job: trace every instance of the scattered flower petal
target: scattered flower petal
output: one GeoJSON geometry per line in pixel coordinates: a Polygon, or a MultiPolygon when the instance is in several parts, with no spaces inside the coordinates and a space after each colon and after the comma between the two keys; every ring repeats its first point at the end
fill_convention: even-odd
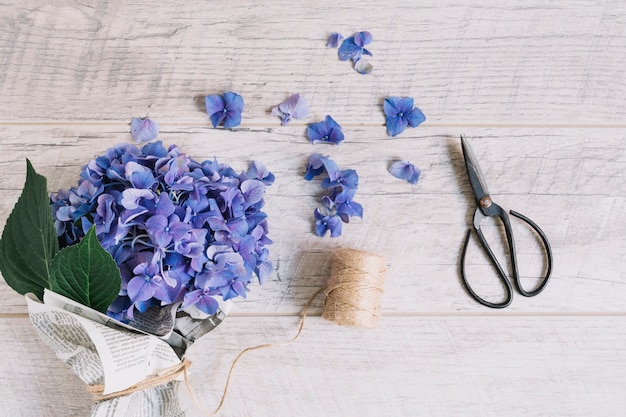
{"type": "Polygon", "coordinates": [[[363,59],[359,59],[358,61],[354,63],[354,69],[359,73],[364,75],[369,74],[373,71],[373,66],[368,62],[363,59]]]}
{"type": "Polygon", "coordinates": [[[420,109],[414,106],[414,100],[410,97],[389,97],[384,100],[383,107],[386,118],[386,122],[387,132],[390,136],[394,137],[403,132],[407,126],[416,127],[427,119],[420,109]]]}
{"type": "Polygon", "coordinates": [[[354,36],[345,39],[339,48],[338,53],[339,59],[342,61],[352,60],[356,60],[360,59],[363,53],[363,47],[356,44],[354,40],[354,36]]]}
{"type": "Polygon", "coordinates": [[[344,135],[341,127],[331,116],[327,115],[324,121],[310,124],[307,129],[307,135],[310,141],[314,144],[320,142],[329,143],[333,143],[337,145],[344,140],[344,135]]]}
{"type": "Polygon", "coordinates": [[[372,72],[373,67],[369,62],[362,61],[363,55],[372,56],[372,53],[364,47],[373,41],[373,37],[370,32],[366,31],[354,33],[354,36],[349,37],[344,40],[338,50],[338,56],[341,61],[346,61],[351,60],[353,64],[354,69],[361,74],[368,74],[372,72]]]}
{"type": "Polygon", "coordinates": [[[241,121],[241,114],[244,108],[244,103],[243,99],[239,94],[232,92],[226,92],[222,95],[210,95],[205,97],[206,112],[210,115],[212,126],[215,128],[221,124],[225,128],[233,128],[240,125],[241,121]]]}
{"type": "Polygon", "coordinates": [[[330,237],[332,238],[341,236],[342,230],[342,222],[341,218],[337,215],[323,215],[318,209],[314,209],[314,216],[316,220],[316,234],[321,237],[325,236],[326,232],[330,230],[330,237]]]}
{"type": "Polygon", "coordinates": [[[133,118],[131,122],[131,128],[130,132],[134,140],[138,143],[144,142],[148,142],[154,139],[158,136],[159,132],[159,127],[158,123],[147,117],[145,118],[133,118]]]}
{"type": "Polygon", "coordinates": [[[291,119],[303,119],[309,116],[309,106],[305,99],[299,94],[294,94],[277,106],[272,108],[271,113],[274,116],[281,117],[281,124],[284,125],[288,124],[291,119]]]}
{"type": "Polygon", "coordinates": [[[332,48],[336,48],[339,46],[339,42],[340,42],[345,38],[340,33],[334,32],[330,34],[330,35],[327,42],[327,46],[332,48]]]}
{"type": "Polygon", "coordinates": [[[416,184],[419,179],[421,174],[421,170],[409,162],[407,161],[396,161],[390,166],[389,171],[393,176],[399,179],[407,180],[410,184],[416,184]]]}
{"type": "MultiPolygon", "coordinates": [[[[373,41],[373,37],[370,32],[366,31],[361,31],[363,32],[359,32],[355,33],[354,38],[354,43],[358,46],[363,47],[372,42],[373,41]]],[[[369,50],[367,53],[369,54],[369,50]]]]}
{"type": "Polygon", "coordinates": [[[337,237],[341,235],[342,231],[341,223],[349,223],[350,217],[356,216],[362,218],[363,214],[363,209],[361,205],[352,199],[358,187],[358,175],[356,171],[352,169],[340,170],[335,163],[326,156],[318,154],[312,154],[309,158],[307,172],[305,175],[305,180],[310,180],[316,176],[326,173],[329,178],[324,178],[321,185],[323,189],[329,190],[328,194],[322,196],[322,205],[325,215],[317,208],[314,213],[316,221],[316,234],[323,237],[327,231],[331,231],[331,237],[337,237]]]}

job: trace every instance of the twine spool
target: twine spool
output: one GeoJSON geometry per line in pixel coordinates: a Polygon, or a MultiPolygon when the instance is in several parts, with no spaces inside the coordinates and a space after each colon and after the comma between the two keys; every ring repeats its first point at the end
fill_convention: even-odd
{"type": "Polygon", "coordinates": [[[386,261],[384,257],[373,253],[351,249],[339,249],[334,254],[332,263],[331,274],[326,291],[325,306],[322,317],[339,325],[354,326],[368,328],[372,328],[376,326],[381,315],[381,297],[384,290],[383,286],[386,274],[386,261]]]}

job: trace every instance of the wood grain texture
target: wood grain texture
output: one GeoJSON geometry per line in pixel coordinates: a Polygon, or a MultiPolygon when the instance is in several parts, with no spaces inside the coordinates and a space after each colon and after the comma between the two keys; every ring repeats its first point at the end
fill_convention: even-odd
{"type": "MultiPolygon", "coordinates": [[[[268,189],[266,209],[270,219],[271,257],[278,271],[262,289],[255,285],[250,299],[240,305],[243,312],[298,312],[318,286],[323,286],[329,274],[331,251],[342,246],[378,252],[387,258],[389,269],[384,309],[395,312],[456,311],[483,309],[464,295],[457,273],[461,244],[474,207],[461,156],[459,140],[443,128],[419,128],[392,140],[385,138],[384,128],[346,128],[347,139],[339,146],[313,146],[303,137],[301,128],[278,128],[256,131],[226,131],[201,128],[177,128],[170,133],[166,127],[160,137],[168,144],[175,143],[199,160],[215,157],[241,171],[252,157],[262,160],[277,177],[276,183],[268,189]],[[340,167],[357,169],[361,179],[356,199],[364,206],[365,216],[349,223],[340,239],[320,239],[312,233],[314,222],[312,215],[322,192],[319,181],[306,182],[302,177],[311,152],[330,154],[340,167]],[[398,180],[385,171],[393,161],[406,157],[425,171],[417,186],[398,180]],[[260,155],[249,155],[254,148],[261,150],[260,155]]],[[[622,311],[626,288],[626,219],[615,214],[624,212],[626,189],[626,146],[621,131],[613,129],[464,129],[464,133],[472,139],[497,202],[531,216],[548,234],[555,254],[553,280],[544,296],[517,300],[510,309],[522,311],[622,311]]],[[[29,158],[38,171],[50,178],[50,191],[75,185],[81,165],[129,135],[126,131],[100,127],[66,126],[49,129],[10,126],[0,130],[2,148],[15,158],[0,163],[10,175],[6,179],[6,213],[12,207],[24,182],[24,158],[29,158]],[[37,141],[24,148],[24,139],[36,136],[37,141]]],[[[521,222],[515,223],[522,275],[527,285],[542,272],[542,250],[521,222]]],[[[476,286],[484,284],[485,294],[501,291],[494,274],[475,245],[471,245],[469,274],[476,286]]],[[[2,312],[25,312],[24,302],[2,283],[2,312]]]]}
{"type": "MultiPolygon", "coordinates": [[[[234,373],[231,390],[220,416],[265,416],[292,417],[387,415],[462,416],[472,415],[491,416],[619,416],[625,406],[626,336],[613,330],[626,327],[626,317],[565,317],[551,318],[535,317],[384,317],[376,330],[360,330],[341,327],[320,318],[309,318],[301,338],[294,345],[252,352],[243,358],[234,373]]],[[[91,404],[81,382],[40,343],[24,318],[0,321],[3,334],[13,334],[18,341],[2,339],[0,345],[7,361],[22,364],[21,372],[0,380],[3,395],[0,404],[5,414],[17,417],[85,416],[91,404]],[[66,399],[50,407],[50,398],[66,399]]],[[[190,381],[195,394],[209,409],[217,406],[229,365],[242,348],[259,343],[284,341],[295,333],[295,318],[240,317],[231,319],[191,348],[189,358],[193,363],[190,381]]]]}
{"type": "Polygon", "coordinates": [[[417,2],[407,8],[390,1],[318,1],[314,4],[284,0],[221,2],[199,2],[182,7],[178,2],[168,2],[155,9],[152,2],[141,1],[113,4],[103,0],[86,3],[57,1],[19,0],[0,5],[1,90],[0,117],[5,120],[57,120],[122,121],[148,113],[162,121],[205,124],[208,118],[202,114],[202,96],[235,89],[246,99],[244,126],[275,123],[267,111],[291,93],[302,92],[311,102],[313,119],[332,113],[340,123],[383,123],[379,108],[383,96],[410,94],[427,113],[428,123],[511,124],[624,124],[626,88],[623,69],[626,65],[626,16],[623,1],[544,2],[540,0],[495,5],[488,0],[437,3],[417,2]],[[366,78],[351,70],[348,63],[338,61],[336,51],[324,46],[331,31],[338,31],[347,36],[359,30],[370,30],[375,40],[372,45],[374,72],[366,78]]]}
{"type": "MultiPolygon", "coordinates": [[[[75,184],[81,166],[117,142],[130,142],[129,119],[148,114],[161,124],[160,138],[167,145],[175,143],[196,160],[216,157],[241,171],[253,158],[264,162],[278,177],[266,196],[275,273],[263,287],[256,286],[223,325],[191,348],[193,390],[212,407],[222,389],[228,367],[239,350],[254,344],[289,339],[295,332],[297,314],[329,275],[331,252],[342,246],[378,252],[387,258],[389,268],[380,327],[370,332],[344,328],[320,319],[321,300],[317,300],[300,342],[290,347],[252,353],[237,368],[223,416],[525,416],[622,416],[626,407],[626,176],[626,6],[622,0],[584,1],[448,1],[436,3],[361,0],[298,2],[284,0],[221,2],[87,2],[11,0],[0,3],[0,193],[0,228],[4,225],[25,181],[25,157],[47,178],[50,192],[75,184]],[[482,165],[496,203],[531,217],[544,229],[552,245],[555,262],[552,281],[542,295],[528,300],[518,295],[505,311],[486,310],[471,300],[460,285],[458,266],[462,240],[473,215],[473,203],[457,137],[467,135],[482,165]],[[361,178],[356,198],[365,208],[364,218],[350,222],[339,240],[314,236],[312,213],[322,193],[318,182],[303,181],[308,156],[315,151],[331,156],[342,168],[356,168],[361,178]],[[362,77],[325,44],[330,31],[350,35],[359,30],[371,31],[374,73],[362,77]],[[427,116],[426,123],[393,139],[386,135],[381,101],[387,96],[412,96],[427,116]],[[204,95],[235,90],[246,100],[242,126],[231,131],[210,128],[203,102],[204,95]],[[344,128],[346,139],[340,146],[312,146],[305,137],[306,124],[323,118],[330,113],[344,128]],[[269,109],[297,91],[311,104],[311,117],[282,128],[269,109]],[[424,171],[415,187],[388,175],[390,163],[407,158],[424,171]]],[[[28,321],[24,300],[0,281],[0,416],[86,416],[91,403],[79,379],[37,338],[28,321]]],[[[537,239],[514,223],[524,285],[530,286],[543,268],[537,239]]],[[[495,298],[501,291],[484,256],[472,241],[468,267],[474,287],[495,298]]],[[[500,239],[498,227],[486,224],[491,239],[500,239]]]]}

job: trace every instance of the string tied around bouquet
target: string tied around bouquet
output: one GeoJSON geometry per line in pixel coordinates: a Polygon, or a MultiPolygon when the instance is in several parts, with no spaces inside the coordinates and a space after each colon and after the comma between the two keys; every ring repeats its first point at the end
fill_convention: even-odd
{"type": "Polygon", "coordinates": [[[333,255],[330,277],[326,286],[319,289],[311,296],[301,314],[298,330],[293,338],[285,342],[269,343],[249,347],[239,352],[230,367],[220,402],[214,411],[206,410],[197,399],[188,380],[188,370],[192,363],[184,358],[179,365],[163,370],[151,377],[125,390],[107,395],[102,395],[104,387],[100,385],[87,387],[97,402],[127,394],[137,391],[152,388],[176,379],[182,374],[187,388],[197,408],[207,415],[216,415],[224,405],[234,370],[237,364],[246,353],[256,350],[293,344],[302,334],[306,317],[313,302],[320,293],[325,292],[324,307],[321,317],[339,325],[372,328],[377,325],[382,309],[381,300],[386,273],[386,261],[384,257],[370,252],[352,249],[338,249],[333,255]]]}

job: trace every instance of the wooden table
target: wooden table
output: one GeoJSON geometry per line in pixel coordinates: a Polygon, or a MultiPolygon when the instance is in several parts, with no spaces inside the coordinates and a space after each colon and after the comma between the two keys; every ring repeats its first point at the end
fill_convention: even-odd
{"type": "MultiPolygon", "coordinates": [[[[264,286],[253,285],[251,294],[220,327],[191,348],[193,389],[209,408],[217,404],[230,364],[240,349],[260,343],[285,341],[294,335],[303,305],[328,278],[332,251],[346,246],[385,255],[389,269],[383,301],[384,314],[376,330],[341,327],[321,318],[322,301],[318,299],[300,340],[295,345],[250,353],[240,362],[222,416],[623,416],[626,409],[626,141],[626,3],[622,1],[509,1],[406,2],[361,0],[190,2],[81,2],[10,0],[0,4],[0,168],[0,226],[4,225],[24,183],[26,157],[47,178],[50,192],[75,185],[81,165],[119,142],[130,142],[130,118],[148,115],[162,125],[159,138],[167,145],[175,143],[198,160],[216,157],[242,170],[251,159],[262,160],[278,178],[266,196],[275,273],[264,286]],[[497,203],[528,215],[543,228],[552,244],[555,262],[552,280],[543,294],[530,300],[518,295],[509,308],[497,312],[476,304],[461,287],[458,256],[475,208],[460,151],[459,134],[465,134],[474,146],[497,203]],[[312,213],[320,197],[319,183],[302,180],[310,153],[328,154],[343,168],[356,168],[361,180],[357,196],[366,214],[346,225],[340,239],[315,237],[312,213]],[[372,32],[373,73],[359,75],[325,43],[334,30],[348,36],[363,29],[372,32]],[[237,91],[245,100],[242,126],[233,130],[213,129],[203,106],[205,94],[237,91]],[[393,138],[386,135],[382,102],[389,96],[412,96],[428,121],[393,138]],[[310,145],[305,126],[329,114],[343,126],[346,140],[338,146],[310,145]],[[268,110],[297,91],[311,103],[311,117],[283,126],[268,110]],[[414,187],[387,174],[388,166],[397,159],[408,159],[424,171],[414,187]]],[[[24,300],[2,283],[0,287],[1,416],[87,416],[92,402],[81,381],[37,337],[29,322],[24,300]]],[[[475,242],[469,248],[474,282],[494,298],[500,290],[475,242]]],[[[531,235],[518,238],[524,283],[540,272],[540,249],[531,235]]]]}

